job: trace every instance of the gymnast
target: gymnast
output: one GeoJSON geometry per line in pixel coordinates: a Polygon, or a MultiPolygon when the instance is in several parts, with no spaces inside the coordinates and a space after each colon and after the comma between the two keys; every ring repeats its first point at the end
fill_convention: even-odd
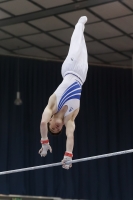
{"type": "Polygon", "coordinates": [[[47,105],[43,112],[40,127],[42,148],[39,150],[39,154],[44,158],[47,154],[48,149],[52,153],[52,149],[49,142],[48,135],[48,130],[52,135],[56,136],[60,134],[64,125],[66,128],[66,134],[67,138],[66,143],[66,150],[62,162],[62,166],[64,169],[68,169],[72,167],[72,164],[66,164],[67,161],[71,161],[73,156],[74,138],[75,123],[75,119],[79,112],[80,105],[80,101],[82,86],[86,79],[88,68],[88,57],[87,50],[84,37],[84,32],[85,24],[87,21],[87,17],[82,15],[75,26],[74,31],[72,35],[68,54],[62,66],[62,74],[63,80],[62,82],[55,91],[50,97],[47,105]]]}

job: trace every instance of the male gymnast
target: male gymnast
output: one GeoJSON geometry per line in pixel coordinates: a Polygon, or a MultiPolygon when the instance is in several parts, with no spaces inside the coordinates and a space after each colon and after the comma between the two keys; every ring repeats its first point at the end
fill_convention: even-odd
{"type": "Polygon", "coordinates": [[[65,125],[66,129],[66,134],[67,138],[66,143],[66,151],[63,158],[62,163],[62,168],[68,169],[72,167],[72,164],[66,164],[67,161],[71,161],[73,156],[72,151],[73,153],[74,141],[75,119],[78,114],[80,106],[80,98],[81,94],[82,86],[86,79],[88,68],[88,59],[87,50],[84,37],[84,32],[85,24],[87,21],[87,17],[82,15],[78,21],[75,27],[74,31],[72,35],[68,54],[62,66],[62,74],[63,80],[62,82],[55,91],[50,97],[47,105],[43,112],[40,127],[42,148],[39,150],[39,154],[44,158],[47,154],[48,149],[52,153],[52,149],[49,143],[48,136],[48,130],[54,135],[59,135],[64,125],[65,125]]]}

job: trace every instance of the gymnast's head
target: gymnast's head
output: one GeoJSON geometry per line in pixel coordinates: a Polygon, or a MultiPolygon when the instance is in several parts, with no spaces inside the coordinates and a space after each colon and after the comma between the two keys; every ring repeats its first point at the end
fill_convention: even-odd
{"type": "Polygon", "coordinates": [[[53,135],[53,136],[57,136],[57,135],[61,134],[62,130],[64,124],[63,119],[56,117],[53,115],[50,120],[48,124],[48,129],[49,133],[53,135]]]}

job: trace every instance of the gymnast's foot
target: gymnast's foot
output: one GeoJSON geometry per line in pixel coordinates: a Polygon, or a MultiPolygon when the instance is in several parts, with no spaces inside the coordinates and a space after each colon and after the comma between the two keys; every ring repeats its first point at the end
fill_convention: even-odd
{"type": "Polygon", "coordinates": [[[87,17],[85,16],[83,16],[79,18],[78,22],[84,24],[87,22],[87,17]]]}

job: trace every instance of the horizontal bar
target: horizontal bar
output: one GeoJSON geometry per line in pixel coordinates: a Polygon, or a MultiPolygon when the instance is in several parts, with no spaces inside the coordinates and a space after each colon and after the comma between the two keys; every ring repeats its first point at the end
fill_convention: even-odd
{"type": "MultiPolygon", "coordinates": [[[[131,149],[129,150],[121,151],[107,154],[99,155],[85,158],[77,159],[67,162],[66,163],[66,164],[75,163],[87,161],[92,160],[103,158],[115,156],[129,153],[133,153],[133,149],[131,149]]],[[[43,165],[31,167],[19,169],[6,171],[0,172],[0,175],[2,175],[14,173],[26,171],[39,169],[53,167],[62,165],[62,164],[60,161],[59,163],[55,163],[51,164],[43,165]]]]}

